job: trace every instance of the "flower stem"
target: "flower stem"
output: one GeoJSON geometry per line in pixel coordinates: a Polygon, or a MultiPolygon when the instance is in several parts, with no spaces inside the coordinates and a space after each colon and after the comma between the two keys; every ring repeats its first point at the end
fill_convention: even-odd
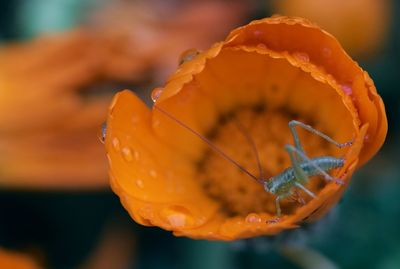
{"type": "Polygon", "coordinates": [[[284,245],[279,248],[281,255],[285,257],[292,262],[298,266],[303,269],[339,269],[339,267],[332,261],[320,253],[304,246],[298,246],[284,245]]]}

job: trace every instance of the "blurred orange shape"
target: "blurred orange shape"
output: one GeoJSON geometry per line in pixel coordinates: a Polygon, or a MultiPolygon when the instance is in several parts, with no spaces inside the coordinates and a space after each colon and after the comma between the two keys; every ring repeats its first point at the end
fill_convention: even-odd
{"type": "Polygon", "coordinates": [[[391,12],[392,4],[391,0],[301,0],[277,0],[273,2],[273,11],[280,14],[290,16],[301,16],[317,23],[326,30],[332,34],[338,39],[349,54],[357,58],[366,58],[370,56],[374,56],[385,43],[390,26],[392,16],[391,12]]]}
{"type": "MultiPolygon", "coordinates": [[[[98,143],[97,134],[99,127],[106,117],[107,107],[112,95],[111,90],[123,82],[125,86],[135,80],[134,75],[130,80],[121,78],[109,71],[109,65],[113,63],[113,53],[109,46],[103,42],[101,37],[82,29],[52,36],[41,37],[23,44],[10,44],[0,48],[0,158],[1,174],[0,185],[4,187],[37,188],[103,188],[107,186],[107,167],[103,147],[98,143]]],[[[118,67],[128,73],[137,74],[137,63],[129,66],[118,67]]]]}
{"type": "Polygon", "coordinates": [[[111,90],[140,85],[150,85],[164,76],[172,66],[176,66],[176,59],[180,51],[194,45],[207,46],[244,16],[247,10],[246,6],[237,2],[231,4],[229,10],[220,2],[189,2],[184,5],[166,8],[158,2],[142,1],[131,3],[124,1],[114,1],[103,9],[94,12],[91,24],[70,32],[44,37],[22,44],[11,44],[0,48],[0,148],[1,186],[37,188],[94,188],[107,186],[107,166],[103,148],[96,137],[100,126],[106,117],[107,106],[111,98],[111,90]]]}
{"type": "Polygon", "coordinates": [[[30,257],[23,254],[4,250],[5,249],[0,249],[0,268],[9,269],[38,269],[40,268],[30,257]]]}
{"type": "MultiPolygon", "coordinates": [[[[179,3],[167,2],[160,0],[140,1],[111,1],[92,13],[87,22],[96,30],[116,41],[119,50],[135,55],[137,61],[144,65],[151,66],[156,80],[164,82],[166,74],[170,74],[175,67],[179,53],[188,48],[194,47],[199,48],[205,48],[225,35],[227,31],[240,24],[253,7],[252,3],[234,0],[229,2],[229,9],[224,1],[215,0],[209,1],[183,1],[179,3]]],[[[126,58],[118,57],[121,62],[126,61],[126,58]]]]}
{"type": "Polygon", "coordinates": [[[287,123],[295,118],[309,124],[340,142],[354,141],[351,147],[340,149],[331,146],[312,134],[300,131],[300,136],[306,152],[311,157],[327,155],[345,158],[345,163],[343,167],[334,171],[333,175],[344,179],[346,186],[326,182],[317,177],[311,178],[307,187],[319,196],[315,200],[303,195],[306,205],[286,201],[282,202],[284,217],[276,223],[268,221],[275,218],[275,196],[264,191],[263,187],[211,150],[207,144],[156,109],[149,110],[140,99],[128,90],[117,93],[110,107],[107,124],[106,146],[112,188],[119,196],[124,206],[138,223],[149,226],[156,226],[173,231],[175,235],[218,240],[231,240],[278,233],[283,230],[299,227],[302,222],[318,219],[336,203],[346,188],[354,171],[371,158],[379,149],[384,141],[387,130],[387,122],[383,103],[370,77],[348,56],[334,37],[305,19],[276,16],[252,22],[231,32],[226,39],[181,65],[162,88],[156,88],[157,105],[211,141],[252,173],[257,175],[257,166],[249,144],[234,123],[234,118],[241,122],[256,144],[267,178],[282,172],[290,163],[283,145],[293,143],[287,123]]]}

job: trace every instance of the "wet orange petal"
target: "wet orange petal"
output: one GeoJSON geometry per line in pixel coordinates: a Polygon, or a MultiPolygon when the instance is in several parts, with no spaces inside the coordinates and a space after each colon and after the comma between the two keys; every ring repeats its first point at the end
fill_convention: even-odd
{"type": "Polygon", "coordinates": [[[167,229],[195,227],[201,225],[214,214],[216,207],[215,203],[206,199],[205,195],[196,183],[186,179],[193,178],[194,169],[187,160],[174,153],[174,149],[160,142],[155,133],[151,124],[151,112],[140,99],[129,91],[123,91],[116,95],[110,109],[109,117],[107,126],[106,145],[110,168],[111,185],[114,191],[122,194],[121,199],[124,205],[132,205],[131,216],[140,223],[157,225],[167,229]]]}

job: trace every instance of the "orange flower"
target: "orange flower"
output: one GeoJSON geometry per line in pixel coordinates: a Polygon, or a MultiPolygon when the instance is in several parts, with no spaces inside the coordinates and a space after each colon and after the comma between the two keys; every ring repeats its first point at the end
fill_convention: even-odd
{"type": "Polygon", "coordinates": [[[300,132],[300,137],[309,157],[327,155],[339,157],[344,155],[345,165],[332,174],[345,180],[346,186],[327,182],[317,177],[311,177],[307,187],[319,196],[315,200],[302,194],[307,203],[303,206],[286,200],[282,201],[283,218],[275,224],[267,221],[275,218],[275,196],[265,191],[262,186],[215,153],[206,143],[156,109],[149,110],[139,98],[128,91],[117,93],[110,107],[107,125],[106,148],[109,161],[112,188],[119,196],[124,206],[136,221],[147,226],[157,226],[173,231],[175,235],[209,239],[227,240],[275,234],[283,230],[298,227],[303,221],[317,219],[333,206],[341,196],[356,168],[368,161],[378,150],[385,139],[387,124],[383,103],[367,73],[360,68],[344,51],[334,37],[304,19],[283,17],[274,17],[256,21],[232,31],[226,40],[199,54],[192,60],[183,64],[169,79],[165,87],[156,89],[154,95],[160,95],[155,104],[206,137],[252,173],[257,175],[257,166],[249,144],[234,123],[234,118],[240,122],[254,140],[267,178],[280,173],[291,164],[283,145],[293,143],[287,123],[295,118],[309,124],[340,142],[355,141],[351,147],[338,149],[326,143],[312,133],[300,132]]]}
{"type": "Polygon", "coordinates": [[[39,268],[37,264],[30,258],[29,257],[19,253],[16,253],[0,249],[0,268],[8,269],[37,269],[39,268]]]}
{"type": "Polygon", "coordinates": [[[381,49],[385,42],[391,21],[392,0],[327,0],[323,1],[319,0],[277,0],[273,2],[273,11],[283,15],[292,16],[300,16],[306,18],[315,22],[335,36],[350,55],[360,58],[366,58],[375,54],[381,49]]]}

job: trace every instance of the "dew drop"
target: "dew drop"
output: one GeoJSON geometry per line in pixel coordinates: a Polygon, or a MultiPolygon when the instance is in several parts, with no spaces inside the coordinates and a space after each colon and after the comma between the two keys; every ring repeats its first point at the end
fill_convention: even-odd
{"type": "Polygon", "coordinates": [[[132,152],[130,148],[126,147],[125,147],[123,148],[122,149],[122,154],[124,159],[129,162],[133,160],[132,152]]]}
{"type": "Polygon", "coordinates": [[[149,175],[150,173],[150,176],[154,178],[157,177],[157,172],[154,170],[150,170],[149,175]]]}
{"type": "Polygon", "coordinates": [[[163,217],[171,226],[176,227],[182,227],[189,226],[193,225],[195,221],[194,218],[189,210],[184,207],[180,206],[172,206],[167,208],[166,208],[162,211],[162,215],[163,217]]]}
{"type": "Polygon", "coordinates": [[[179,60],[179,65],[180,65],[186,62],[193,60],[199,53],[199,51],[197,49],[193,48],[185,51],[180,55],[179,60]]]}
{"type": "Polygon", "coordinates": [[[261,43],[260,42],[257,46],[257,48],[262,49],[266,49],[267,47],[265,44],[261,43]]]}
{"type": "Polygon", "coordinates": [[[135,182],[137,187],[143,189],[144,187],[144,183],[141,179],[137,179],[135,182]]]}
{"type": "Polygon", "coordinates": [[[247,215],[246,219],[245,219],[247,223],[261,223],[262,221],[261,217],[258,214],[254,213],[249,213],[251,214],[247,215]]]}
{"type": "Polygon", "coordinates": [[[301,61],[305,62],[309,62],[310,60],[309,55],[307,53],[301,52],[296,52],[292,54],[295,56],[294,57],[301,61]]]}
{"type": "Polygon", "coordinates": [[[114,137],[112,141],[113,148],[117,151],[120,151],[120,143],[118,138],[114,137]]]}
{"type": "Polygon", "coordinates": [[[104,144],[105,142],[106,136],[106,132],[107,126],[106,122],[104,122],[98,132],[98,137],[101,143],[104,144]]]}
{"type": "Polygon", "coordinates": [[[254,36],[259,37],[263,34],[263,31],[261,30],[255,30],[253,33],[254,36]]]}
{"type": "Polygon", "coordinates": [[[163,90],[163,88],[155,88],[151,93],[151,98],[153,102],[156,102],[160,96],[163,90]]]}
{"type": "Polygon", "coordinates": [[[349,96],[352,95],[352,90],[351,86],[350,86],[346,84],[344,84],[343,86],[342,84],[342,89],[345,94],[349,96]]]}

